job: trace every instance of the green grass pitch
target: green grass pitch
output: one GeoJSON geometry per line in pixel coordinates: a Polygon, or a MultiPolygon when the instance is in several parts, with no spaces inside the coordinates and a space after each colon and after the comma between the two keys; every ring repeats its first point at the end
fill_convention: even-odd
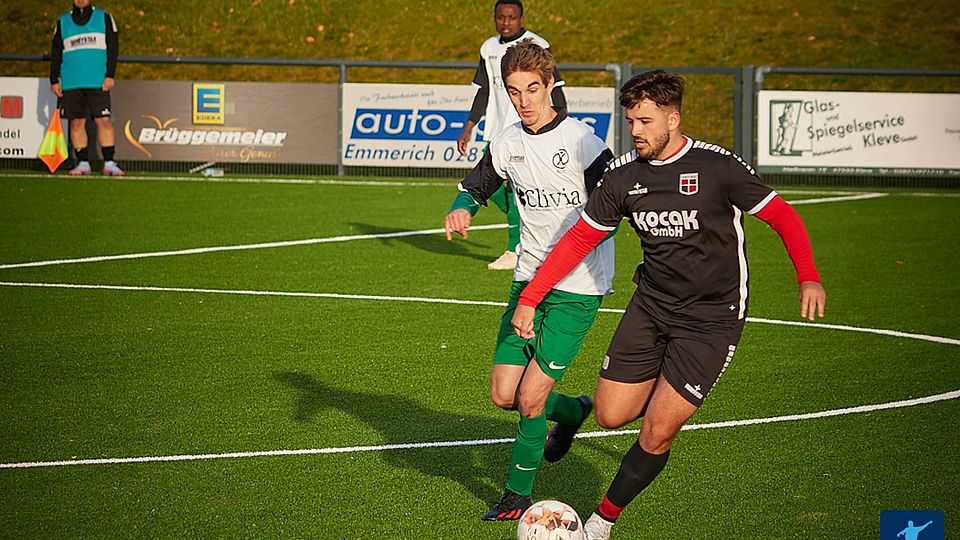
{"type": "MultiPolygon", "coordinates": [[[[487,396],[489,362],[510,273],[487,271],[484,264],[503,251],[504,230],[476,228],[467,241],[448,242],[436,232],[454,194],[456,182],[415,180],[352,185],[334,182],[193,181],[159,177],[80,180],[4,173],[0,183],[0,538],[224,538],[513,539],[515,523],[482,523],[479,518],[502,489],[516,416],[492,407],[487,396]]],[[[944,510],[948,538],[955,536],[960,497],[960,320],[956,313],[960,292],[960,195],[890,191],[873,198],[782,190],[807,223],[828,295],[826,327],[771,324],[775,321],[800,322],[794,273],[777,235],[756,219],[746,218],[751,280],[750,319],[732,366],[678,441],[665,472],[627,509],[614,530],[615,538],[877,538],[880,512],[891,508],[944,510]],[[771,423],[718,423],[777,418],[771,423]]],[[[586,518],[603,494],[634,434],[603,432],[591,419],[565,460],[542,467],[533,497],[566,500],[586,518]]],[[[592,393],[600,359],[633,287],[629,279],[641,254],[635,234],[624,226],[617,237],[617,281],[576,363],[558,389],[570,393],[592,393]]],[[[503,217],[484,209],[475,223],[497,225],[503,217]]]]}

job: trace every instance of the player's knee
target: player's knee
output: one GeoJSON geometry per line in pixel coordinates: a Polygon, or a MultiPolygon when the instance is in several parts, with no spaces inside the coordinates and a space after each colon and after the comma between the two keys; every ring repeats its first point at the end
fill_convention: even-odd
{"type": "Polygon", "coordinates": [[[672,442],[677,435],[677,431],[669,426],[653,423],[648,426],[646,420],[639,436],[640,445],[646,452],[654,454],[662,454],[671,448],[672,442]]]}
{"type": "Polygon", "coordinates": [[[527,418],[534,418],[543,414],[546,405],[541,400],[521,395],[519,402],[519,408],[522,415],[527,418]]]}
{"type": "Polygon", "coordinates": [[[595,418],[598,425],[605,429],[615,429],[623,426],[633,420],[624,417],[620,411],[611,411],[597,407],[595,410],[595,418]]]}
{"type": "Polygon", "coordinates": [[[501,392],[499,392],[497,388],[491,388],[491,392],[490,395],[492,403],[499,408],[506,410],[516,410],[515,397],[513,393],[508,394],[501,392]]]}

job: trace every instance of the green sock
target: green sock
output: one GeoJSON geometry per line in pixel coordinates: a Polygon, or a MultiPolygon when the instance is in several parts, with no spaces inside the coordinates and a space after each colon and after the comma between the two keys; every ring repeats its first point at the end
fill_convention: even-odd
{"type": "Polygon", "coordinates": [[[507,216],[508,228],[508,238],[507,249],[511,251],[515,251],[520,239],[520,220],[518,208],[514,202],[512,190],[508,188],[508,183],[503,183],[488,200],[496,205],[507,216]]]}
{"type": "Polygon", "coordinates": [[[546,407],[546,416],[547,420],[569,425],[579,423],[583,417],[583,407],[578,399],[555,392],[551,392],[548,397],[546,407]]]}
{"type": "Polygon", "coordinates": [[[508,224],[508,242],[507,249],[510,251],[516,251],[516,248],[520,240],[520,217],[518,209],[512,198],[512,193],[508,197],[508,208],[506,213],[508,224]]]}
{"type": "Polygon", "coordinates": [[[532,492],[534,481],[543,455],[544,445],[547,435],[547,423],[546,414],[533,418],[527,418],[521,415],[512,452],[506,487],[510,491],[528,497],[532,492]]]}

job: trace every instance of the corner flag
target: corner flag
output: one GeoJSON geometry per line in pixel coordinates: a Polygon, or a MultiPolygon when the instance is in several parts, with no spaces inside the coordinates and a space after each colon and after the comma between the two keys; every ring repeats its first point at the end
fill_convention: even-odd
{"type": "Polygon", "coordinates": [[[62,129],[59,106],[54,111],[38,152],[37,157],[46,164],[51,173],[54,173],[59,166],[68,158],[66,140],[62,129]]]}

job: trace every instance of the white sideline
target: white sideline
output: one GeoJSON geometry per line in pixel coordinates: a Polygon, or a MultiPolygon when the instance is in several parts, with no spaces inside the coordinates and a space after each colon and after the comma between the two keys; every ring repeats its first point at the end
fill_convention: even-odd
{"type": "MultiPolygon", "coordinates": [[[[372,187],[456,187],[456,181],[452,180],[445,182],[402,182],[334,179],[322,178],[264,178],[227,176],[218,178],[211,177],[127,175],[123,179],[93,176],[83,179],[70,178],[69,181],[74,182],[86,180],[145,181],[179,182],[188,183],[213,183],[228,184],[232,183],[249,184],[284,184],[317,185],[357,186],[372,187]]],[[[37,174],[31,175],[27,174],[21,175],[2,173],[0,178],[9,179],[29,178],[34,179],[67,179],[63,176],[37,174]]]]}
{"type": "MultiPolygon", "coordinates": [[[[155,462],[170,462],[263,457],[336,454],[448,447],[465,447],[500,444],[508,444],[514,442],[514,438],[486,439],[413,443],[308,449],[258,451],[241,452],[114,458],[80,459],[7,463],[0,463],[0,469],[17,469],[90,465],[110,465],[155,462]]],[[[940,394],[920,398],[801,414],[689,425],[684,426],[682,430],[686,431],[735,427],[774,423],[817,419],[830,417],[908,407],[960,398],[960,389],[940,394]]],[[[577,438],[597,438],[636,434],[636,429],[630,430],[592,432],[578,433],[577,438]]]]}
{"type": "MultiPolygon", "coordinates": [[[[506,306],[506,302],[439,298],[309,292],[230,289],[174,287],[120,285],[56,283],[30,282],[14,282],[0,281],[0,286],[17,287],[78,289],[180,293],[197,293],[235,295],[343,299],[408,302],[462,305],[472,305],[502,307],[506,306]]],[[[960,345],[960,339],[876,328],[798,321],[790,321],[750,317],[746,317],[747,322],[818,328],[832,330],[858,332],[912,339],[950,345],[960,345]]],[[[625,310],[613,308],[600,308],[599,312],[622,314],[625,310]]]]}
{"type": "MultiPolygon", "coordinates": [[[[445,229],[428,229],[416,231],[406,231],[368,235],[355,235],[250,244],[226,246],[216,246],[164,251],[97,256],[69,259],[44,260],[28,262],[0,264],[0,270],[110,261],[170,256],[202,254],[216,252],[251,250],[359,240],[429,235],[444,233],[445,229]]],[[[796,201],[790,204],[807,204],[870,199],[887,196],[886,193],[866,193],[854,195],[845,195],[796,201]]],[[[485,230],[506,228],[508,224],[495,224],[489,225],[471,226],[471,230],[485,230]]]]}
{"type": "MultiPolygon", "coordinates": [[[[164,251],[98,256],[70,259],[45,260],[29,262],[4,264],[0,265],[0,269],[8,269],[60,265],[157,257],[201,254],[215,252],[251,250],[327,243],[342,242],[357,240],[393,238],[428,235],[444,233],[445,229],[427,229],[429,230],[409,231],[364,235],[355,235],[260,243],[252,244],[206,247],[164,251]]],[[[508,224],[485,225],[471,226],[469,230],[483,230],[507,228],[508,224]]]]}
{"type": "MultiPolygon", "coordinates": [[[[93,176],[82,178],[74,178],[61,175],[0,173],[0,179],[16,180],[26,178],[33,180],[66,180],[73,182],[100,180],[123,182],[132,181],[152,181],[194,183],[243,184],[278,184],[377,187],[451,187],[456,185],[457,179],[450,179],[446,181],[407,181],[353,180],[317,177],[250,177],[238,176],[210,177],[183,175],[129,175],[119,178],[93,176]]],[[[785,189],[776,191],[783,195],[791,194],[806,195],[851,195],[863,192],[860,191],[834,190],[817,190],[785,189]]],[[[960,193],[949,193],[897,191],[885,194],[899,196],[960,198],[960,193]]],[[[464,173],[469,169],[463,169],[464,173]]]]}

